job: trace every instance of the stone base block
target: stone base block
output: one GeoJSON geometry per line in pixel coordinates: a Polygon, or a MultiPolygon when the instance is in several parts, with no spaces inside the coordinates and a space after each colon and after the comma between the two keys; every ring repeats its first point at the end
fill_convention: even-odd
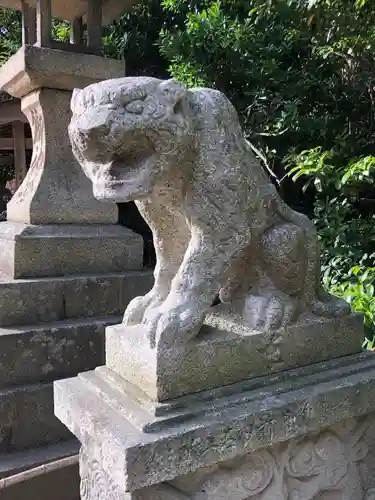
{"type": "Polygon", "coordinates": [[[101,318],[93,318],[85,320],[68,320],[33,326],[0,328],[0,389],[28,383],[46,382],[75,375],[82,371],[96,368],[104,363],[104,335],[105,327],[119,322],[122,318],[114,315],[101,318]]]}
{"type": "Polygon", "coordinates": [[[38,447],[49,444],[71,439],[71,435],[67,428],[63,426],[54,415],[53,408],[53,390],[52,383],[45,384],[41,383],[14,387],[0,390],[0,453],[11,453],[38,447]]]}
{"type": "Polygon", "coordinates": [[[111,499],[122,500],[284,500],[289,499],[318,500],[373,500],[374,477],[370,446],[375,445],[375,357],[370,352],[355,355],[188,396],[157,405],[126,384],[114,384],[104,369],[54,383],[55,413],[81,441],[81,500],[111,499]]]}
{"type": "Polygon", "coordinates": [[[14,279],[53,276],[63,276],[77,274],[93,274],[121,272],[125,270],[142,269],[143,242],[142,237],[119,225],[72,225],[68,224],[37,226],[14,222],[1,222],[0,227],[0,272],[5,275],[14,279]]]}
{"type": "Polygon", "coordinates": [[[340,318],[304,317],[297,323],[275,331],[265,332],[246,329],[242,326],[224,321],[215,315],[208,316],[206,322],[197,338],[185,344],[178,344],[168,349],[152,349],[149,345],[146,328],[142,326],[131,326],[117,325],[106,328],[106,362],[108,367],[128,381],[138,387],[152,399],[162,401],[188,394],[238,382],[246,379],[323,361],[332,358],[350,355],[360,352],[364,336],[362,316],[353,314],[340,318]]]}
{"type": "Polygon", "coordinates": [[[151,289],[153,282],[153,276],[151,271],[125,271],[127,272],[59,277],[20,279],[16,280],[0,277],[0,327],[28,325],[33,325],[63,320],[84,319],[106,316],[122,316],[126,307],[131,299],[137,295],[143,295],[151,289]]]}

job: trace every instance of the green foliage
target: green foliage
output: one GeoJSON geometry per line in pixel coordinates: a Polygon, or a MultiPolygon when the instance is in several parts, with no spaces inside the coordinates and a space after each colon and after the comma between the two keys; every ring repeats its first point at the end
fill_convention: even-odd
{"type": "Polygon", "coordinates": [[[321,250],[323,281],[325,288],[332,293],[347,300],[354,309],[364,314],[365,328],[368,347],[373,347],[375,332],[375,299],[374,295],[375,273],[375,211],[361,212],[359,203],[361,194],[367,186],[370,192],[374,192],[375,174],[375,157],[369,156],[353,159],[344,166],[340,165],[338,156],[332,151],[323,151],[320,146],[309,151],[305,150],[298,155],[288,157],[288,161],[295,165],[288,170],[294,181],[303,178],[305,190],[313,184],[316,191],[314,206],[314,216],[321,244],[321,250]]]}
{"type": "Polygon", "coordinates": [[[53,19],[52,24],[52,38],[58,41],[62,42],[69,43],[70,39],[71,30],[71,26],[70,22],[61,20],[53,19]]]}
{"type": "Polygon", "coordinates": [[[373,67],[375,49],[375,9],[364,4],[361,9],[352,1],[332,1],[304,2],[279,0],[246,2],[242,0],[200,1],[164,0],[163,5],[167,13],[179,14],[183,21],[168,29],[160,29],[160,50],[170,63],[170,72],[188,85],[201,85],[214,86],[227,94],[239,111],[246,133],[267,157],[272,167],[282,176],[285,157],[289,154],[321,145],[325,152],[338,145],[343,163],[352,157],[370,153],[374,137],[373,110],[374,85],[375,81],[373,67]]]}
{"type": "Polygon", "coordinates": [[[375,295],[374,291],[375,275],[375,267],[367,268],[359,266],[354,266],[350,272],[350,276],[355,278],[338,284],[331,284],[330,291],[345,300],[357,311],[362,313],[364,317],[365,332],[366,338],[364,345],[370,349],[374,349],[375,339],[375,295]]]}
{"type": "Polygon", "coordinates": [[[0,166],[0,185],[4,185],[9,181],[13,179],[15,174],[14,169],[13,160],[12,158],[12,162],[9,163],[9,165],[0,166]]]}
{"type": "Polygon", "coordinates": [[[161,52],[170,63],[170,72],[188,85],[204,85],[216,87],[228,95],[239,111],[246,134],[267,159],[268,163],[280,178],[281,190],[287,201],[312,216],[317,226],[321,243],[323,280],[327,289],[351,302],[354,308],[365,313],[367,338],[373,335],[374,305],[372,287],[373,274],[366,271],[375,267],[375,212],[362,204],[374,198],[375,158],[372,154],[375,141],[374,115],[375,63],[375,4],[364,0],[292,0],[246,1],[241,0],[203,1],[163,0],[164,10],[184,18],[183,23],[160,31],[161,52]]]}
{"type": "Polygon", "coordinates": [[[0,65],[4,63],[9,57],[17,51],[21,44],[21,18],[20,13],[13,9],[0,8],[0,65]]]}
{"type": "Polygon", "coordinates": [[[158,44],[159,33],[161,29],[175,25],[176,21],[175,16],[164,13],[159,0],[146,0],[134,6],[132,10],[123,14],[119,20],[104,29],[103,38],[104,53],[108,56],[120,59],[126,58],[126,70],[127,74],[137,76],[143,76],[148,75],[163,78],[168,77],[168,62],[159,51],[158,44]]]}

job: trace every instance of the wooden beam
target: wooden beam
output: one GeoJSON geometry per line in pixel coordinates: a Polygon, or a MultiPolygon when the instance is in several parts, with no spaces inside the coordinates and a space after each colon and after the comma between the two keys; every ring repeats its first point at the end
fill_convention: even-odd
{"type": "Polygon", "coordinates": [[[14,121],[21,121],[27,123],[26,116],[22,113],[19,101],[12,101],[8,102],[0,103],[0,125],[11,123],[14,121]]]}
{"type": "Polygon", "coordinates": [[[89,48],[93,48],[95,50],[101,50],[102,46],[102,0],[87,0],[87,44],[89,48]]]}
{"type": "Polygon", "coordinates": [[[22,0],[22,44],[25,45],[25,44],[34,45],[36,42],[36,8],[32,7],[24,0],[22,0]]]}
{"type": "Polygon", "coordinates": [[[71,29],[70,40],[71,44],[83,45],[83,22],[82,17],[75,17],[71,22],[71,29]]]}
{"type": "MultiPolygon", "coordinates": [[[[14,149],[14,145],[13,138],[6,138],[0,137],[0,151],[13,151],[14,149]]],[[[32,143],[32,139],[30,138],[26,138],[25,141],[25,149],[28,150],[32,150],[33,148],[32,143]]]]}
{"type": "Polygon", "coordinates": [[[36,45],[43,47],[49,47],[52,39],[52,27],[51,4],[51,0],[37,0],[36,9],[37,38],[36,45]]]}
{"type": "Polygon", "coordinates": [[[26,160],[26,149],[24,129],[24,123],[17,121],[12,123],[13,142],[14,150],[14,162],[16,186],[17,190],[21,184],[25,177],[27,173],[26,160]]]}

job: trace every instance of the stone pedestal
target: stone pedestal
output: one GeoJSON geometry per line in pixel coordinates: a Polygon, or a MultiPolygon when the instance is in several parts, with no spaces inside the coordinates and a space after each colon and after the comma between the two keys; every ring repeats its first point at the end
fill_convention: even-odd
{"type": "Polygon", "coordinates": [[[267,376],[214,390],[175,399],[162,404],[152,403],[144,394],[104,367],[76,378],[55,383],[55,413],[81,440],[81,500],[181,500],[186,499],[203,500],[273,500],[302,499],[363,500],[372,498],[375,443],[375,356],[364,353],[296,369],[276,375],[267,376]]]}
{"type": "Polygon", "coordinates": [[[198,337],[168,350],[150,347],[144,327],[119,325],[106,327],[106,366],[54,384],[55,415],[80,439],[81,500],[88,500],[284,500],[370,500],[375,483],[372,472],[375,449],[375,356],[360,349],[363,336],[362,318],[354,314],[336,318],[301,317],[299,322],[269,334],[231,325],[218,306],[217,312],[208,315],[198,337]]]}
{"type": "Polygon", "coordinates": [[[163,401],[190,394],[293,368],[323,361],[335,357],[346,356],[360,352],[363,339],[362,316],[354,314],[338,319],[330,318],[318,318],[307,315],[294,324],[280,329],[268,332],[253,330],[228,323],[219,311],[208,316],[197,338],[187,343],[176,344],[168,348],[151,348],[147,339],[147,327],[143,325],[126,326],[118,325],[106,329],[106,366],[131,383],[142,388],[149,398],[156,401],[163,401]]]}
{"type": "Polygon", "coordinates": [[[126,270],[138,270],[142,268],[142,262],[143,242],[141,237],[127,228],[116,225],[94,224],[76,225],[70,224],[31,225],[18,222],[7,221],[0,224],[0,270],[4,274],[15,279],[24,278],[33,278],[53,276],[67,276],[77,274],[94,274],[122,272],[126,270]]]}

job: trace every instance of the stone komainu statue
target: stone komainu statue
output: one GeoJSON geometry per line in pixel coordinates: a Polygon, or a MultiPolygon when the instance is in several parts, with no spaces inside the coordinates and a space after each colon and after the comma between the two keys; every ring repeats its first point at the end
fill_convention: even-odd
{"type": "Polygon", "coordinates": [[[314,227],[307,217],[294,211],[281,200],[243,135],[235,109],[221,92],[206,88],[187,89],[176,81],[137,77],[105,81],[74,92],[71,105],[73,114],[69,132],[74,154],[92,183],[96,198],[114,202],[134,201],[153,232],[157,261],[154,286],[148,294],[134,299],[125,311],[124,322],[128,324],[147,324],[151,344],[183,342],[196,335],[217,296],[233,310],[250,329],[264,330],[278,329],[297,320],[302,315],[333,316],[347,314],[349,310],[347,304],[324,293],[319,284],[320,265],[317,238],[314,227]]]}

